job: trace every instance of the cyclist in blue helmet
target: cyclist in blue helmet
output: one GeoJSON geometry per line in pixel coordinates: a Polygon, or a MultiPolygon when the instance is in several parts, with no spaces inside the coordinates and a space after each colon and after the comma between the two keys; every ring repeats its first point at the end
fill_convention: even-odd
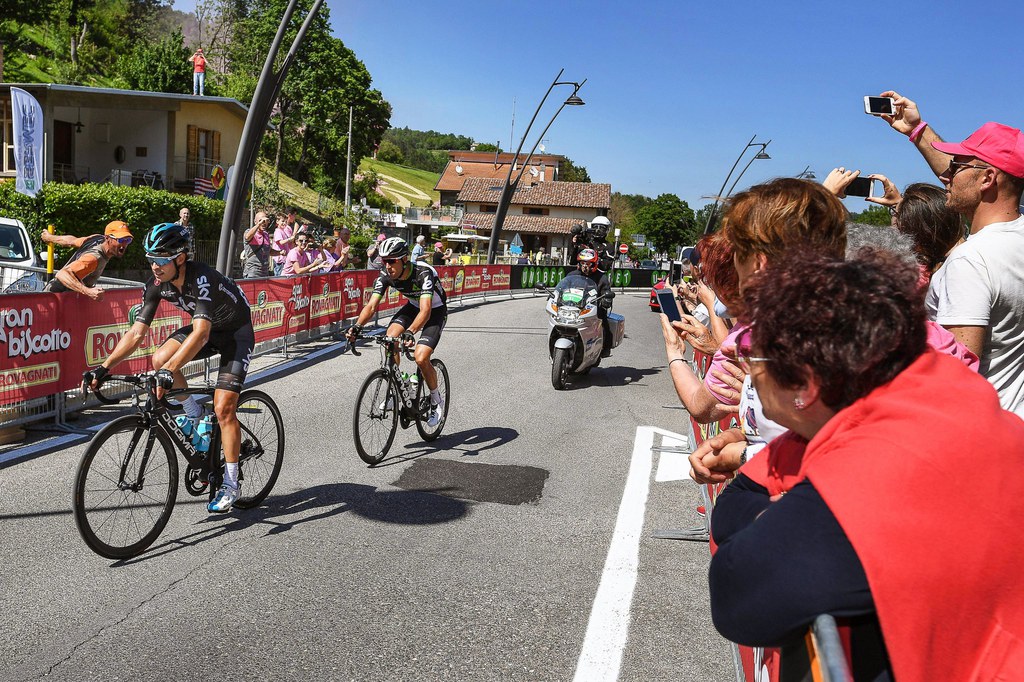
{"type": "MultiPolygon", "coordinates": [[[[152,361],[163,388],[186,388],[187,382],[181,370],[191,360],[220,355],[220,365],[214,397],[214,409],[220,428],[225,461],[223,484],[208,507],[209,512],[229,512],[239,494],[238,463],[241,439],[240,426],[235,413],[255,342],[249,303],[234,281],[205,264],[188,260],[189,236],[186,227],[172,223],[162,223],[153,227],[145,238],[143,245],[153,276],[144,293],[142,308],[135,321],[102,365],[84,374],[83,379],[94,387],[103,382],[110,369],[129,357],[146,338],[160,302],[165,301],[192,316],[191,323],[175,331],[153,355],[152,361]]],[[[190,427],[195,428],[201,409],[194,397],[190,396],[182,402],[186,414],[179,420],[192,419],[190,427]]]]}

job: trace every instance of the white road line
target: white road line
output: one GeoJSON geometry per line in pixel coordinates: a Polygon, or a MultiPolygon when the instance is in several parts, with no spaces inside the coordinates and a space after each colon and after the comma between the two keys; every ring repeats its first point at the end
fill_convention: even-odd
{"type": "Polygon", "coordinates": [[[643,529],[652,468],[652,448],[654,437],[654,428],[641,426],[637,428],[632,458],[612,539],[595,599],[574,678],[575,682],[615,682],[618,678],[630,622],[630,609],[637,578],[639,545],[643,529]]]}
{"type": "MultiPolygon", "coordinates": [[[[655,482],[662,482],[682,480],[692,480],[689,475],[691,469],[688,452],[671,452],[659,451],[658,465],[655,476],[655,482]]],[[[662,447],[678,447],[689,450],[689,440],[684,436],[673,437],[663,436],[661,444],[662,447]]]]}

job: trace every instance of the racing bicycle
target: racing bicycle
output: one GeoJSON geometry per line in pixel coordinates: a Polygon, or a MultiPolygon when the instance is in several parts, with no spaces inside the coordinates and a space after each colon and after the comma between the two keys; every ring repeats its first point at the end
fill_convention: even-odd
{"type": "MultiPolygon", "coordinates": [[[[178,489],[178,461],[173,450],[180,452],[185,461],[184,484],[188,494],[213,498],[222,481],[223,462],[219,424],[214,416],[208,451],[198,451],[191,438],[182,432],[173,414],[181,411],[165,399],[186,394],[213,396],[213,387],[196,387],[168,390],[163,399],[156,399],[157,379],[154,371],[132,375],[110,375],[106,381],[120,381],[132,386],[135,413],[116,418],[93,436],[78,466],[73,486],[73,513],[81,537],[94,552],[106,558],[125,559],[139,555],[153,543],[166,526],[175,505],[178,489]]],[[[239,478],[243,493],[233,505],[244,510],[258,506],[274,487],[282,466],[284,451],[284,426],[279,408],[265,392],[247,388],[240,393],[236,414],[241,426],[239,478]]],[[[120,401],[108,398],[98,388],[93,390],[100,401],[111,405],[120,401]]],[[[212,412],[212,399],[203,404],[204,418],[212,412]]]]}
{"type": "MultiPolygon", "coordinates": [[[[431,406],[430,396],[421,372],[417,368],[415,384],[403,380],[397,355],[400,349],[410,361],[414,359],[413,352],[409,345],[414,336],[407,331],[398,337],[377,336],[372,339],[379,346],[381,353],[381,366],[369,374],[360,387],[354,407],[353,420],[353,433],[357,451],[362,460],[371,466],[383,460],[392,445],[399,422],[404,430],[414,423],[424,441],[432,441],[439,436],[445,424],[450,406],[450,387],[448,370],[441,360],[432,357],[431,363],[436,371],[439,392],[443,400],[443,410],[437,425],[432,427],[428,423],[431,406]]],[[[354,342],[348,345],[354,355],[359,355],[354,342]]]]}

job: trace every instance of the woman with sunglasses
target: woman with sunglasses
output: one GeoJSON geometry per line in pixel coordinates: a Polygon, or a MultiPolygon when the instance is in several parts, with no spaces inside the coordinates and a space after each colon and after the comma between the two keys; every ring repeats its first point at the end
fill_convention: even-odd
{"type": "MultiPolygon", "coordinates": [[[[163,223],[153,227],[143,243],[153,276],[144,293],[142,308],[133,323],[101,366],[84,374],[82,380],[94,388],[101,384],[112,368],[131,355],[148,336],[150,326],[162,300],[191,315],[192,323],[175,331],[153,355],[152,361],[162,385],[158,397],[164,389],[188,387],[181,369],[190,361],[220,354],[220,366],[213,401],[221,432],[225,463],[223,484],[207,507],[211,513],[229,512],[239,494],[238,464],[241,439],[241,432],[236,412],[239,394],[245,379],[255,341],[249,303],[234,281],[209,266],[188,259],[188,232],[180,224],[163,223]]],[[[190,396],[182,403],[188,418],[195,420],[201,415],[201,409],[194,397],[190,396]]]]}
{"type": "Polygon", "coordinates": [[[97,301],[102,299],[104,290],[95,286],[110,259],[123,257],[133,238],[127,224],[122,221],[112,221],[105,226],[104,235],[93,235],[86,237],[76,237],[68,235],[55,236],[44,230],[41,235],[43,243],[78,249],[64,266],[45,287],[43,291],[57,293],[71,291],[77,292],[97,301]]]}
{"type": "Polygon", "coordinates": [[[311,240],[306,232],[300,232],[295,237],[295,247],[288,252],[281,274],[283,276],[296,276],[319,270],[324,261],[322,254],[311,249],[311,240]]]}
{"type": "Polygon", "coordinates": [[[407,302],[391,320],[386,333],[388,337],[396,338],[406,331],[421,335],[415,346],[414,357],[429,390],[432,408],[428,417],[428,426],[436,427],[444,411],[443,399],[438,390],[437,374],[431,362],[431,357],[439,342],[447,317],[447,297],[435,268],[422,261],[411,262],[408,244],[398,236],[382,241],[378,250],[383,263],[383,270],[374,285],[371,297],[346,335],[350,344],[360,335],[362,327],[373,315],[390,287],[406,297],[407,302]]]}
{"type": "Polygon", "coordinates": [[[773,264],[745,285],[744,305],[749,341],[739,353],[761,398],[767,416],[791,430],[743,468],[717,499],[711,529],[718,546],[708,574],[715,627],[728,639],[750,646],[781,646],[800,641],[817,614],[830,613],[850,628],[851,660],[858,680],[1020,680],[1024,650],[1024,594],[1019,577],[1024,545],[1016,540],[1024,507],[1024,421],[1001,408],[994,387],[960,361],[927,347],[924,299],[916,266],[888,252],[859,252],[856,258],[842,262],[807,252],[773,264]],[[965,485],[974,479],[982,484],[963,506],[965,485]],[[773,456],[783,444],[790,450],[790,457],[773,456]]]}

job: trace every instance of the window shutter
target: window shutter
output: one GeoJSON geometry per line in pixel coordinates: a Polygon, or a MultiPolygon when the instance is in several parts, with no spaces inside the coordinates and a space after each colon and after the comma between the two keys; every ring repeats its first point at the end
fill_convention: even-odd
{"type": "Polygon", "coordinates": [[[198,130],[196,126],[192,125],[187,125],[187,146],[186,169],[186,177],[191,180],[197,176],[198,136],[198,130]]]}
{"type": "Polygon", "coordinates": [[[211,153],[213,161],[219,163],[221,159],[221,134],[217,131],[212,131],[212,151],[211,153]]]}

